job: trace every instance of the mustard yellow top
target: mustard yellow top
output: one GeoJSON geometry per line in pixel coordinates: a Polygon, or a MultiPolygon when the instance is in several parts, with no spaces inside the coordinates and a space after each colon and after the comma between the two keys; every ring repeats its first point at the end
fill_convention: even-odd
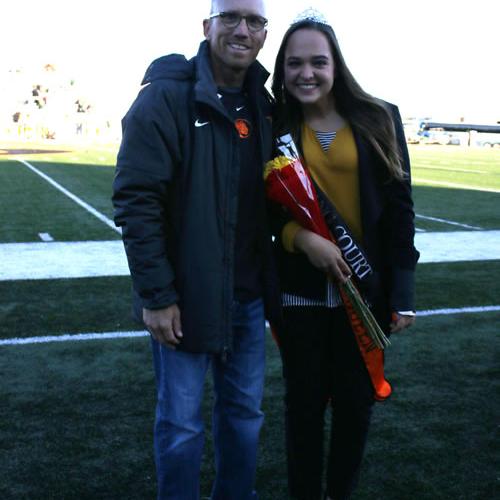
{"type": "MultiPolygon", "coordinates": [[[[313,130],[308,126],[304,124],[302,128],[302,147],[306,165],[312,177],[321,189],[333,203],[340,214],[349,227],[353,235],[358,242],[362,243],[362,230],[360,206],[358,166],[358,153],[351,127],[347,125],[337,131],[336,137],[331,143],[327,153],[323,150],[313,130]]],[[[296,234],[301,227],[297,222],[293,221],[286,224],[282,231],[282,241],[285,249],[290,252],[294,252],[294,241],[296,234]]]]}

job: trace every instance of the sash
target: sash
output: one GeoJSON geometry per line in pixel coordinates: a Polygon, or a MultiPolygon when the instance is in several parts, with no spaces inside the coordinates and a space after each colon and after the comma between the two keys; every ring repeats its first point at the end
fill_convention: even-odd
{"type": "Polygon", "coordinates": [[[380,281],[378,273],[372,268],[366,255],[361,246],[358,245],[347,224],[335,207],[311,176],[311,180],[314,186],[321,212],[330,231],[346,262],[351,270],[353,277],[367,303],[373,303],[377,293],[380,289],[380,281]]]}
{"type": "MultiPolygon", "coordinates": [[[[347,225],[332,203],[311,177],[316,193],[320,209],[334,241],[341,251],[344,259],[349,266],[365,299],[372,300],[379,289],[379,281],[378,274],[374,271],[361,247],[356,242],[347,225]]],[[[368,334],[363,322],[359,319],[352,304],[346,294],[340,289],[341,296],[357,343],[372,383],[376,400],[382,401],[389,397],[392,391],[391,386],[384,376],[384,353],[382,349],[378,348],[368,334]]]]}

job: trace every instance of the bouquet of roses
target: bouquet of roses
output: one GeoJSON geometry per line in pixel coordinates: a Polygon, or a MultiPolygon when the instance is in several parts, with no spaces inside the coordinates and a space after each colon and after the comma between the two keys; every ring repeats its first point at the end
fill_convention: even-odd
{"type": "MultiPolygon", "coordinates": [[[[283,154],[266,163],[264,174],[267,198],[285,207],[301,226],[318,234],[336,244],[336,241],[324,219],[312,181],[302,163],[296,147],[290,135],[286,134],[278,139],[278,150],[283,154]]],[[[390,343],[352,280],[348,279],[345,284],[339,284],[340,296],[345,307],[360,350],[373,382],[378,399],[385,399],[391,392],[390,386],[383,376],[383,349],[390,343]]]]}

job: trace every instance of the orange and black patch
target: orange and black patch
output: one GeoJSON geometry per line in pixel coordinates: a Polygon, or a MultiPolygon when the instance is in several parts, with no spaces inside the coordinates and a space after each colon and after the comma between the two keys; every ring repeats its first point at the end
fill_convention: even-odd
{"type": "Polygon", "coordinates": [[[251,127],[249,121],[244,119],[239,118],[235,120],[235,126],[239,134],[240,138],[244,139],[249,137],[251,132],[251,127]]]}

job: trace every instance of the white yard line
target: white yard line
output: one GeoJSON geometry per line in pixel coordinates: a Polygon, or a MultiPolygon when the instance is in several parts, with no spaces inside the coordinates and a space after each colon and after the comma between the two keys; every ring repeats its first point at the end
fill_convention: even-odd
{"type": "Polygon", "coordinates": [[[417,218],[439,222],[447,224],[475,230],[482,230],[482,228],[452,221],[444,219],[416,214],[415,215],[416,219],[417,218]]]}
{"type": "Polygon", "coordinates": [[[419,264],[429,263],[450,262],[477,261],[500,260],[500,230],[492,230],[490,231],[464,231],[442,232],[433,232],[417,233],[415,236],[415,246],[421,253],[419,264]]]}
{"type": "Polygon", "coordinates": [[[84,201],[75,195],[44,173],[39,170],[28,162],[21,159],[16,159],[30,169],[72,200],[108,226],[115,231],[121,234],[121,228],[116,227],[113,221],[84,201]]]}
{"type": "MultiPolygon", "coordinates": [[[[12,243],[0,244],[0,281],[76,278],[107,276],[124,276],[129,274],[128,264],[121,239],[109,241],[61,242],[12,243]]],[[[415,246],[422,253],[418,264],[447,262],[500,260],[500,230],[486,231],[424,232],[418,232],[415,236],[415,246]]]]}
{"type": "Polygon", "coordinates": [[[456,172],[460,172],[478,174],[486,174],[489,172],[485,171],[468,169],[463,169],[455,167],[449,167],[451,168],[443,167],[437,167],[431,166],[431,167],[419,165],[419,166],[412,167],[412,171],[415,170],[421,169],[434,170],[439,170],[456,172]]]}
{"type": "Polygon", "coordinates": [[[0,340],[0,346],[5,345],[15,345],[36,344],[41,343],[64,342],[72,341],[95,340],[113,339],[122,338],[129,338],[144,337],[150,334],[146,331],[131,331],[127,332],[115,332],[95,333],[73,334],[69,334],[22,338],[15,338],[0,340]]]}
{"type": "Polygon", "coordinates": [[[0,281],[76,278],[107,276],[124,276],[129,274],[128,266],[122,241],[118,240],[105,241],[65,242],[9,243],[0,245],[0,281]]]}
{"type": "MultiPolygon", "coordinates": [[[[136,331],[114,332],[94,333],[68,334],[21,338],[12,338],[0,340],[0,346],[15,345],[24,345],[45,343],[79,341],[131,338],[140,338],[149,336],[148,332],[144,330],[136,331]]],[[[493,306],[485,306],[429,310],[417,311],[417,317],[432,316],[437,315],[446,316],[460,314],[480,313],[495,312],[500,311],[500,304],[493,306]]]]}
{"type": "Polygon", "coordinates": [[[455,309],[451,308],[443,309],[427,310],[417,311],[417,315],[420,317],[421,316],[448,315],[468,313],[476,313],[493,312],[500,311],[500,306],[496,305],[497,306],[487,306],[467,307],[455,309]]]}
{"type": "Polygon", "coordinates": [[[423,184],[430,185],[449,187],[462,189],[467,190],[487,192],[500,193],[500,189],[487,188],[468,185],[438,181],[416,177],[417,176],[412,176],[412,183],[415,185],[423,184]]]}

